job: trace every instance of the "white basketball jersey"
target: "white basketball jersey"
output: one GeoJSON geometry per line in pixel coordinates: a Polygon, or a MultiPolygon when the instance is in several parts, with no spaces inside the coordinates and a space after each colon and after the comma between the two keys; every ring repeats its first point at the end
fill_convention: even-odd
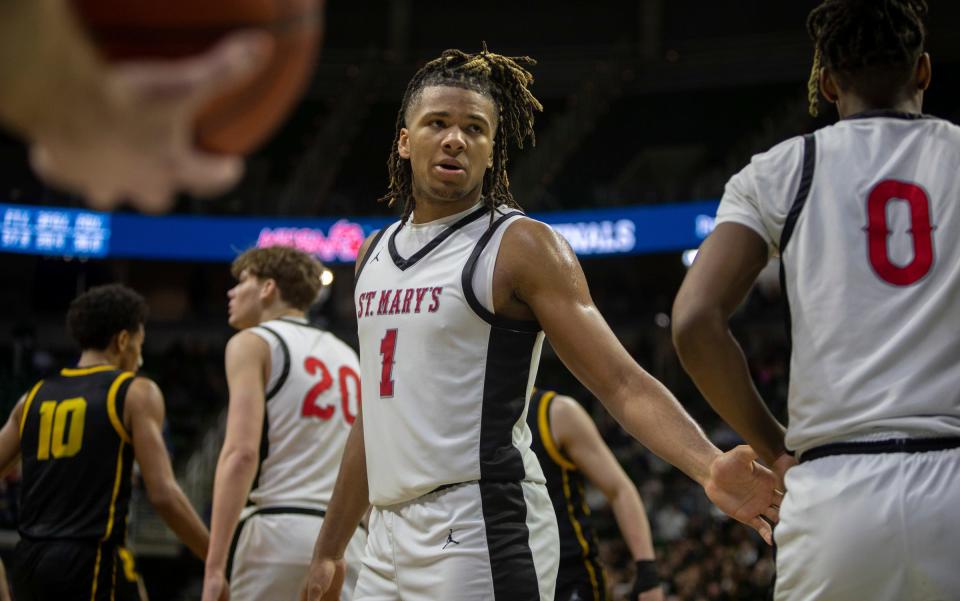
{"type": "Polygon", "coordinates": [[[516,220],[526,218],[520,213],[498,208],[491,227],[491,211],[478,207],[428,224],[396,223],[384,229],[368,250],[359,271],[355,292],[359,334],[362,383],[366,392],[363,418],[370,501],[382,507],[413,499],[447,484],[479,480],[543,482],[543,475],[530,446],[531,435],[525,420],[527,404],[537,369],[543,336],[537,323],[507,320],[493,314],[492,287],[493,268],[504,230],[516,220]]]}
{"type": "Polygon", "coordinates": [[[830,442],[868,438],[890,432],[909,437],[960,436],[960,136],[960,128],[942,120],[893,112],[874,112],[847,119],[805,138],[793,138],[758,156],[728,183],[718,214],[717,222],[738,222],[753,229],[781,254],[793,342],[790,371],[788,448],[803,450],[830,442]]]}
{"type": "Polygon", "coordinates": [[[358,358],[354,350],[332,334],[297,318],[282,318],[265,322],[248,330],[264,339],[271,347],[271,371],[266,390],[266,409],[261,442],[260,467],[249,498],[256,506],[293,506],[325,509],[331,497],[349,430],[358,413],[361,389],[358,358]]]}

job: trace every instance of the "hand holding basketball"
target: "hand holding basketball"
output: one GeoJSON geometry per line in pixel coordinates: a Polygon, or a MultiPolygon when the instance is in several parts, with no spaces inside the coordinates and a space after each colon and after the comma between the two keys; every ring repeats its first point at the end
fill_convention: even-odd
{"type": "Polygon", "coordinates": [[[271,43],[265,34],[241,32],[229,36],[203,55],[174,61],[123,63],[108,67],[100,98],[74,98],[74,109],[35,134],[30,158],[38,173],[47,180],[83,195],[95,208],[108,210],[126,198],[139,209],[155,212],[167,209],[178,191],[185,190],[200,195],[218,193],[237,182],[243,170],[241,157],[226,155],[215,155],[198,150],[194,143],[194,120],[196,112],[206,101],[254,74],[270,54],[271,43]]]}

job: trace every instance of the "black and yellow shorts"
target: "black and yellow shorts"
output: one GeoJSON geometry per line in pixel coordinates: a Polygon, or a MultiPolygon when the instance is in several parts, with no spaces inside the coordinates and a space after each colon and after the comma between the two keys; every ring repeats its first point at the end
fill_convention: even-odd
{"type": "Polygon", "coordinates": [[[48,601],[74,599],[89,599],[93,601],[140,601],[137,584],[138,578],[132,554],[126,549],[117,545],[86,541],[48,540],[39,541],[21,540],[17,545],[10,571],[14,598],[18,601],[48,601]]]}

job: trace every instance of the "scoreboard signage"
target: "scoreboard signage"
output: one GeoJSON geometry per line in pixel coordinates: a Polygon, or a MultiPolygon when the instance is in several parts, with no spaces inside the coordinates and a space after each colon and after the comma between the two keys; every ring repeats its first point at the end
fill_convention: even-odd
{"type": "MultiPolygon", "coordinates": [[[[191,216],[172,215],[159,217],[122,213],[107,213],[74,209],[0,204],[0,251],[68,257],[203,261],[230,261],[245,249],[256,246],[289,245],[313,254],[328,263],[353,263],[365,237],[394,221],[393,217],[321,219],[191,216]]],[[[713,228],[718,201],[696,202],[531,214],[558,230],[580,257],[598,257],[663,252],[675,252],[697,247],[713,228]]]]}

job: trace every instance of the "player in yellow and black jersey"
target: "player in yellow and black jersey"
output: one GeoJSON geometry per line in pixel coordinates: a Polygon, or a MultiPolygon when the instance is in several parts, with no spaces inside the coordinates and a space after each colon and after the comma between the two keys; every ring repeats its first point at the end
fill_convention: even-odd
{"type": "Polygon", "coordinates": [[[190,550],[203,559],[208,542],[208,532],[176,482],[161,433],[164,416],[163,398],[155,383],[134,373],[140,366],[147,307],[142,297],[125,286],[113,285],[96,287],[72,301],[67,318],[68,329],[82,350],[78,364],[36,384],[17,404],[0,433],[0,474],[21,457],[22,480],[18,529],[21,536],[10,568],[16,601],[81,600],[137,600],[137,576],[132,557],[124,547],[133,460],[138,461],[150,502],[190,550]]]}
{"type": "Polygon", "coordinates": [[[603,440],[591,418],[579,403],[571,397],[557,395],[554,391],[535,390],[529,405],[527,420],[533,435],[531,447],[540,461],[557,518],[560,537],[560,563],[555,597],[556,601],[607,601],[608,591],[603,569],[598,559],[598,546],[585,497],[585,479],[596,486],[607,498],[625,541],[636,563],[635,578],[630,601],[664,601],[656,569],[650,528],[643,503],[636,488],[603,440]]]}

